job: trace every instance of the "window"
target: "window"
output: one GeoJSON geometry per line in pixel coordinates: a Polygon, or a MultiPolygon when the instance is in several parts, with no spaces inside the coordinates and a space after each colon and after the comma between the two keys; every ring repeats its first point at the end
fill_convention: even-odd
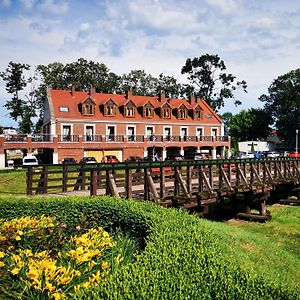
{"type": "Polygon", "coordinates": [[[116,114],[116,107],[115,103],[111,100],[109,100],[104,106],[104,115],[107,116],[115,116],[116,114]]]}
{"type": "Polygon", "coordinates": [[[196,135],[200,140],[203,136],[203,128],[197,128],[196,131],[196,135]]]}
{"type": "Polygon", "coordinates": [[[82,115],[94,115],[95,113],[95,106],[94,102],[90,99],[87,99],[82,105],[82,115]]]}
{"type": "Polygon", "coordinates": [[[194,118],[195,120],[200,119],[201,119],[202,115],[202,111],[200,109],[196,109],[194,112],[194,118]]]}
{"type": "Polygon", "coordinates": [[[116,139],[116,127],[114,126],[107,126],[106,133],[107,131],[107,135],[106,140],[109,141],[115,141],[116,139]]]}
{"type": "Polygon", "coordinates": [[[177,114],[178,119],[186,119],[187,117],[187,110],[182,108],[183,109],[178,109],[178,116],[177,114]]]}
{"type": "Polygon", "coordinates": [[[124,116],[125,114],[125,117],[134,117],[135,115],[135,107],[124,107],[125,112],[124,116]]]}
{"type": "Polygon", "coordinates": [[[146,126],[146,132],[147,138],[149,141],[153,141],[155,140],[154,133],[154,127],[152,127],[148,126],[147,128],[146,126]]]}
{"type": "Polygon", "coordinates": [[[143,111],[144,113],[144,117],[148,118],[152,118],[153,116],[153,108],[151,107],[144,107],[143,111]]]}
{"type": "Polygon", "coordinates": [[[59,111],[62,112],[69,112],[69,108],[67,107],[59,107],[59,111]]]}
{"type": "Polygon", "coordinates": [[[93,141],[94,139],[93,140],[94,134],[94,126],[90,125],[87,125],[85,128],[86,141],[93,141]]]}
{"type": "Polygon", "coordinates": [[[171,141],[172,140],[171,131],[171,127],[164,127],[164,137],[167,141],[171,141]]]}
{"type": "Polygon", "coordinates": [[[181,138],[186,138],[188,134],[188,131],[186,127],[182,127],[181,126],[180,131],[181,138]]]}
{"type": "Polygon", "coordinates": [[[135,139],[135,127],[133,126],[128,126],[127,129],[127,140],[130,141],[134,141],[135,139]]]}
{"type": "Polygon", "coordinates": [[[217,136],[217,128],[212,128],[211,131],[212,136],[215,137],[217,136]]]}
{"type": "Polygon", "coordinates": [[[63,125],[62,128],[62,141],[71,141],[71,125],[63,125]]]}
{"type": "Polygon", "coordinates": [[[170,118],[171,116],[171,112],[170,108],[162,108],[162,118],[170,118]]]}

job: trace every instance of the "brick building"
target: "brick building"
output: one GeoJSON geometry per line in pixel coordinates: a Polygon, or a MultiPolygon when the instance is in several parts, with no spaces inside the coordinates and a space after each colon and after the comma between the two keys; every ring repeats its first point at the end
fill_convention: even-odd
{"type": "Polygon", "coordinates": [[[94,156],[99,163],[104,155],[116,155],[121,162],[130,156],[137,156],[144,157],[156,154],[164,159],[169,155],[176,153],[183,155],[188,152],[202,152],[215,159],[217,155],[224,156],[230,154],[230,138],[224,135],[224,124],[222,120],[204,100],[194,97],[187,99],[167,99],[162,91],[159,96],[137,96],[128,91],[125,95],[97,93],[93,87],[88,92],[76,91],[73,86],[70,90],[48,90],[48,95],[44,110],[43,135],[34,135],[0,136],[0,167],[5,163],[5,149],[21,149],[25,152],[29,153],[36,149],[43,152],[44,162],[51,163],[60,163],[63,158],[70,157],[74,158],[78,161],[85,156],[94,156]]]}

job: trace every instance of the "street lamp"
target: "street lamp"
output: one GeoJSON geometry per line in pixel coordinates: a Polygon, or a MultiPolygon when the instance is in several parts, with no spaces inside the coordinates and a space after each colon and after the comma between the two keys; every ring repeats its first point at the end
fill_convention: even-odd
{"type": "Polygon", "coordinates": [[[299,130],[297,128],[296,131],[296,146],[295,151],[296,149],[296,154],[298,154],[298,134],[299,130]]]}

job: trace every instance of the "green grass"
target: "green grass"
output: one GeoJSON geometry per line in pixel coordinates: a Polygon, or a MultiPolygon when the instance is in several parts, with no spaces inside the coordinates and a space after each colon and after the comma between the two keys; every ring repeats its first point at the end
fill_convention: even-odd
{"type": "Polygon", "coordinates": [[[26,195],[26,171],[24,170],[19,170],[21,171],[14,170],[16,171],[2,172],[0,174],[0,197],[11,195],[22,196],[26,195]]]}
{"type": "Polygon", "coordinates": [[[214,230],[219,237],[219,244],[223,250],[224,256],[239,265],[244,269],[253,269],[257,274],[262,274],[271,280],[291,285],[300,287],[300,214],[300,207],[284,206],[276,204],[268,207],[272,215],[272,220],[266,223],[259,223],[235,220],[231,220],[225,223],[210,222],[209,226],[214,230]]]}

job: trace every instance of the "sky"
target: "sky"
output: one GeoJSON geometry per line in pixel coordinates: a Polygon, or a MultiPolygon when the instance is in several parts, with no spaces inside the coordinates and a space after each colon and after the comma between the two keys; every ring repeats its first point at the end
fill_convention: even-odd
{"type": "MultiPolygon", "coordinates": [[[[229,72],[236,76],[238,80],[246,80],[248,93],[238,93],[238,98],[243,104],[237,107],[230,100],[220,112],[238,113],[242,109],[257,108],[263,105],[258,99],[260,95],[267,93],[268,88],[275,78],[299,67],[300,53],[300,1],[292,0],[138,0],[0,0],[0,71],[4,71],[10,61],[29,64],[33,68],[39,64],[48,64],[54,62],[71,63],[82,57],[88,60],[104,63],[112,72],[121,75],[137,69],[141,69],[154,76],[161,74],[173,76],[181,83],[187,82],[186,75],[181,74],[182,67],[188,58],[199,57],[204,54],[218,54],[224,61],[229,72]]],[[[9,97],[6,93],[4,81],[0,81],[0,126],[16,126],[3,106],[9,97]]]]}

